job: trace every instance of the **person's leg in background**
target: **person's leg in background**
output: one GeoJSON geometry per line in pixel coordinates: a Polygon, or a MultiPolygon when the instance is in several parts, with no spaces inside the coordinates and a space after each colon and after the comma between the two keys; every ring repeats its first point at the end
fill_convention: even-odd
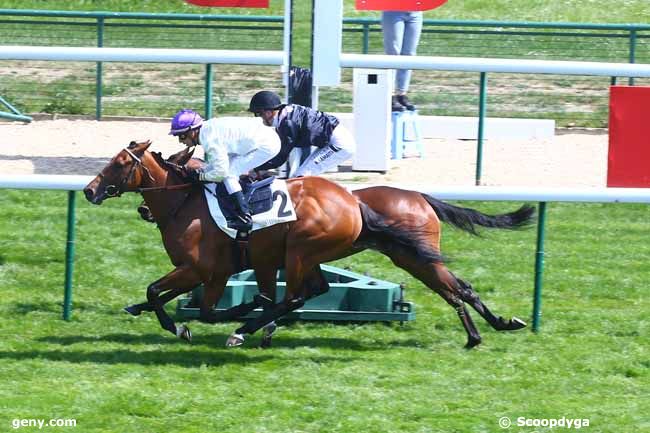
{"type": "MultiPolygon", "coordinates": [[[[404,12],[404,30],[402,44],[400,54],[403,55],[412,56],[416,54],[422,29],[422,22],[423,18],[421,12],[404,12]]],[[[409,89],[412,70],[399,70],[397,76],[396,89],[397,101],[408,110],[415,110],[416,107],[409,101],[406,95],[409,89]]]]}
{"type": "MultiPolygon", "coordinates": [[[[404,33],[404,29],[405,23],[403,19],[403,12],[393,11],[382,11],[382,28],[385,54],[392,55],[398,55],[402,52],[402,48],[404,33]]],[[[397,101],[397,97],[395,94],[392,98],[392,111],[404,111],[404,107],[397,101]]],[[[402,76],[405,70],[396,70],[396,78],[395,82],[397,91],[398,83],[403,80],[402,76]]]]}

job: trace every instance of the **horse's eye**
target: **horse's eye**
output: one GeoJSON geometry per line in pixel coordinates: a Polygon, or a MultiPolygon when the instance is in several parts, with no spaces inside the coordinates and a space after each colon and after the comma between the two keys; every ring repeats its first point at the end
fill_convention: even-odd
{"type": "Polygon", "coordinates": [[[110,166],[110,171],[114,174],[119,175],[124,169],[126,165],[126,161],[122,160],[116,160],[115,163],[110,166]]]}

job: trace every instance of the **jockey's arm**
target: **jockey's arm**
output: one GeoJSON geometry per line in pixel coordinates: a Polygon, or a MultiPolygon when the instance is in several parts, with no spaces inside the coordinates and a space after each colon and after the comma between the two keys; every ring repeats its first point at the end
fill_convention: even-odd
{"type": "Polygon", "coordinates": [[[200,181],[213,182],[220,182],[228,175],[230,167],[229,159],[227,149],[224,143],[220,143],[217,139],[210,139],[203,145],[205,157],[207,162],[204,168],[200,170],[199,177],[200,181]]]}
{"type": "Polygon", "coordinates": [[[297,144],[299,136],[299,125],[292,121],[286,121],[277,129],[277,133],[280,138],[281,147],[279,152],[265,163],[257,167],[256,170],[264,170],[273,169],[279,167],[287,161],[291,152],[297,144]]]}
{"type": "Polygon", "coordinates": [[[286,148],[283,146],[279,153],[269,160],[262,164],[254,168],[256,171],[273,169],[279,167],[287,161],[291,148],[286,148]]]}

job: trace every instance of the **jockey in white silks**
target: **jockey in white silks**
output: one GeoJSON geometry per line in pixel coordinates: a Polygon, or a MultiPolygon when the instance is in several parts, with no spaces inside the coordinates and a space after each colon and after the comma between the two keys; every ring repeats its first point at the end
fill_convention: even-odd
{"type": "Polygon", "coordinates": [[[178,112],[172,120],[170,134],[178,137],[179,141],[189,147],[199,145],[203,147],[206,163],[205,167],[197,170],[187,168],[188,179],[194,182],[222,182],[235,205],[238,219],[228,222],[230,226],[241,231],[250,231],[252,222],[251,214],[243,194],[239,180],[240,175],[248,174],[253,169],[265,163],[280,151],[280,140],[276,132],[265,126],[260,119],[233,117],[221,117],[204,121],[199,114],[191,110],[185,109],[178,112]]]}

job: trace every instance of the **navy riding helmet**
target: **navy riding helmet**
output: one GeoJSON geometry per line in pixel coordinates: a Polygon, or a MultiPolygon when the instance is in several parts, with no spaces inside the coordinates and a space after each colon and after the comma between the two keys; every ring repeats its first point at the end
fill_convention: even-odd
{"type": "Polygon", "coordinates": [[[283,105],[281,100],[279,96],[275,93],[270,91],[260,91],[253,96],[250,102],[249,111],[254,113],[259,112],[263,110],[274,110],[279,108],[283,105]]]}

